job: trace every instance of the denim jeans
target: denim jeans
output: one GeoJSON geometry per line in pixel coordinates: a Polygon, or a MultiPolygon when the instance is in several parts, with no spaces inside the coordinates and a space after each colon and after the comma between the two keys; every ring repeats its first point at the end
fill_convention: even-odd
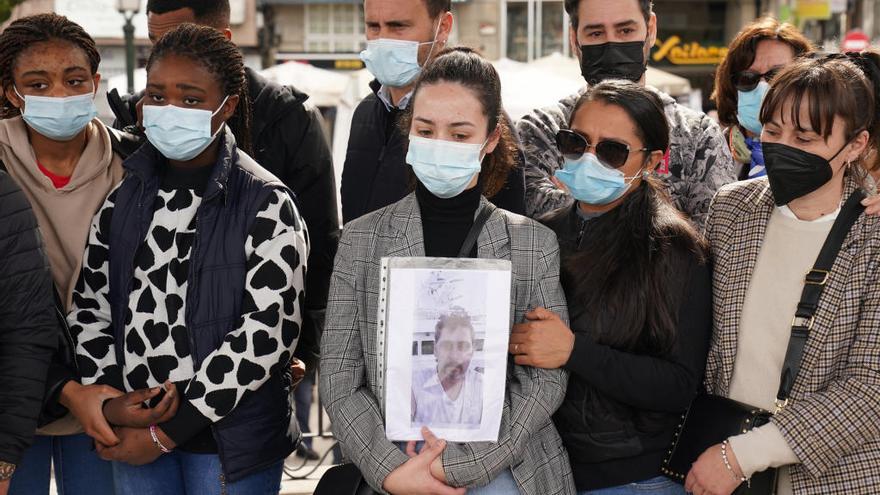
{"type": "Polygon", "coordinates": [[[215,454],[194,454],[181,451],[175,451],[169,454],[164,454],[151,464],[140,466],[135,466],[118,462],[113,462],[113,471],[118,495],[277,495],[280,491],[283,465],[282,461],[233,483],[224,483],[219,456],[215,454]]]}
{"type": "Polygon", "coordinates": [[[660,476],[646,480],[629,484],[595,490],[580,491],[577,495],[678,495],[685,495],[685,491],[683,485],[677,483],[666,477],[660,476]]]}
{"type": "Polygon", "coordinates": [[[49,495],[51,465],[54,461],[55,478],[58,495],[114,495],[112,466],[110,462],[101,460],[94,451],[92,439],[84,434],[64,436],[36,436],[33,445],[26,451],[12,478],[9,495],[49,495]]]}
{"type": "MultiPolygon", "coordinates": [[[[467,490],[467,495],[520,495],[520,492],[509,468],[502,472],[486,486],[469,488],[467,490]]],[[[407,442],[394,442],[402,451],[405,451],[407,442]]],[[[420,441],[416,443],[416,451],[419,452],[425,443],[420,441]]]]}
{"type": "MultiPolygon", "coordinates": [[[[295,410],[296,418],[301,432],[305,434],[310,432],[309,422],[312,402],[314,389],[314,376],[307,374],[294,390],[295,410]]],[[[303,437],[303,442],[308,448],[312,448],[312,437],[303,437]]]]}

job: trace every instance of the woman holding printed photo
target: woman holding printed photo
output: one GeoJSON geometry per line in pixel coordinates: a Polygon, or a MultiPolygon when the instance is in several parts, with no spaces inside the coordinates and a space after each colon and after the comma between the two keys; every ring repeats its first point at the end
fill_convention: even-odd
{"type": "Polygon", "coordinates": [[[335,262],[322,345],[321,392],[344,455],[353,462],[374,489],[392,493],[472,493],[574,494],[567,456],[550,417],[562,401],[568,375],[562,370],[543,370],[507,362],[507,383],[498,442],[445,443],[424,428],[426,444],[419,454],[411,444],[405,450],[386,438],[380,390],[383,381],[380,354],[375,337],[382,257],[458,257],[463,250],[466,257],[510,260],[512,264],[512,323],[520,321],[531,307],[549,307],[567,319],[565,302],[559,282],[558,245],[552,232],[531,220],[490,206],[485,198],[500,190],[513,163],[514,141],[503,118],[499,77],[490,63],[467,48],[444,50],[424,71],[414,89],[410,116],[408,161],[416,177],[415,192],[398,202],[347,224],[335,262]],[[486,207],[492,209],[472,249],[462,248],[475,220],[486,207]]]}

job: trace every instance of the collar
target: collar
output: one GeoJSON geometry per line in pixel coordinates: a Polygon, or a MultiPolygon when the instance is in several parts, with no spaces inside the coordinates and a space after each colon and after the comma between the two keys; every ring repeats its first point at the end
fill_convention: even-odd
{"type": "Polygon", "coordinates": [[[396,106],[393,104],[389,88],[384,85],[380,85],[380,86],[376,93],[377,97],[382,101],[388,111],[390,112],[396,109],[399,110],[405,110],[408,106],[413,94],[412,90],[402,97],[396,106]]]}
{"type": "MultiPolygon", "coordinates": [[[[237,159],[237,148],[234,135],[227,124],[217,138],[221,140],[217,159],[204,192],[204,200],[208,201],[221,194],[225,200],[226,188],[231,169],[237,159]]],[[[124,169],[143,182],[147,182],[149,178],[158,176],[158,165],[167,159],[147,140],[139,150],[123,162],[124,169]]]]}

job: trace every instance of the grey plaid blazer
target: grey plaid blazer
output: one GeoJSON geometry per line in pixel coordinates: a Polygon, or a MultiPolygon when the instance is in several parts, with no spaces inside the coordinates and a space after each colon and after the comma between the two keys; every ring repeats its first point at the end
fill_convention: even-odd
{"type": "MultiPolygon", "coordinates": [[[[377,354],[375,334],[381,258],[385,256],[424,256],[423,233],[417,199],[411,194],[399,202],[355,220],[345,226],[336,257],[321,348],[321,373],[320,392],[345,457],[356,464],[372,487],[378,490],[389,473],[409,458],[385,437],[382,408],[377,398],[377,354]]],[[[568,457],[550,417],[563,401],[567,383],[567,372],[512,365],[512,358],[508,362],[507,387],[498,443],[448,444],[442,459],[448,482],[451,486],[469,487],[485,485],[509,467],[522,493],[527,495],[574,494],[575,489],[568,457]]],[[[556,238],[552,231],[527,218],[497,209],[488,220],[478,239],[478,256],[482,258],[505,259],[512,261],[511,324],[522,321],[527,310],[542,305],[567,319],[567,306],[559,280],[559,252],[556,238]]]]}
{"type": "MultiPolygon", "coordinates": [[[[787,407],[772,419],[802,463],[792,467],[792,483],[796,494],[872,494],[880,491],[880,219],[863,215],[849,233],[835,262],[815,316],[815,322],[806,347],[801,370],[787,407]]],[[[706,228],[714,260],[714,333],[707,364],[705,385],[710,392],[723,395],[728,393],[737,350],[737,334],[750,277],[755,265],[774,203],[767,178],[730,184],[719,191],[712,204],[706,228]]],[[[847,177],[844,198],[857,188],[855,182],[847,177]]]]}

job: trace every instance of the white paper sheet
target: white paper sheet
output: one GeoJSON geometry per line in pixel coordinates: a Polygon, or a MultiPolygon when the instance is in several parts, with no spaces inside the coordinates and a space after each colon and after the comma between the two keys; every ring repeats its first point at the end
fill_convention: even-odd
{"type": "Polygon", "coordinates": [[[380,340],[384,338],[385,360],[384,377],[386,436],[391,441],[422,440],[421,426],[428,426],[438,437],[454,442],[497,441],[505,392],[511,308],[511,278],[510,263],[502,260],[427,258],[389,258],[382,261],[387,267],[383,298],[385,311],[380,310],[380,340]]]}

